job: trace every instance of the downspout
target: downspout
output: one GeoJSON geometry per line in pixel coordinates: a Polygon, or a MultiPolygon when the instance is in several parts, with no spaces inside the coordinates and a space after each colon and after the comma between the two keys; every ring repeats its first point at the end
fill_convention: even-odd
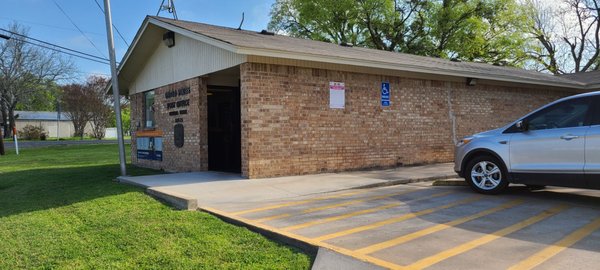
{"type": "Polygon", "coordinates": [[[449,119],[451,123],[452,140],[455,146],[458,143],[457,136],[456,117],[454,111],[452,101],[452,90],[451,83],[446,83],[447,87],[447,95],[448,115],[449,119]]]}

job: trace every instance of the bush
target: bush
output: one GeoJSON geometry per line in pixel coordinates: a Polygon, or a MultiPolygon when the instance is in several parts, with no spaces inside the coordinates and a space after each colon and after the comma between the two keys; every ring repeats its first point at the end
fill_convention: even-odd
{"type": "Polygon", "coordinates": [[[44,138],[48,137],[46,133],[41,127],[37,126],[27,125],[21,130],[19,137],[26,140],[39,140],[43,137],[44,138]]]}

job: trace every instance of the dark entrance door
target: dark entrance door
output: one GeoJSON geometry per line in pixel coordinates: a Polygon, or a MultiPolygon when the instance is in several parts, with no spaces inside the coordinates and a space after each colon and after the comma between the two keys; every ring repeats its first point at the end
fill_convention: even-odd
{"type": "Polygon", "coordinates": [[[240,105],[240,93],[239,88],[210,86],[208,92],[208,148],[209,170],[233,172],[241,172],[241,138],[240,105]]]}

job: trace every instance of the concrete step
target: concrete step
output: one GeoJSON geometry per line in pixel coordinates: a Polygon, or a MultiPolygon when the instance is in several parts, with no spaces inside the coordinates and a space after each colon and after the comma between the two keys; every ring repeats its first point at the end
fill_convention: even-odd
{"type": "Polygon", "coordinates": [[[432,183],[432,186],[468,186],[468,183],[462,178],[450,178],[452,179],[447,179],[437,180],[432,183]]]}

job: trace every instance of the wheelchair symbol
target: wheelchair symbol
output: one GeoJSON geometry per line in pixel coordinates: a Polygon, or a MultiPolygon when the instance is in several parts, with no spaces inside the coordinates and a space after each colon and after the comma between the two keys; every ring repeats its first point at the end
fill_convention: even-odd
{"type": "Polygon", "coordinates": [[[387,83],[382,83],[381,94],[386,96],[389,95],[390,91],[389,90],[389,84],[387,83]]]}

